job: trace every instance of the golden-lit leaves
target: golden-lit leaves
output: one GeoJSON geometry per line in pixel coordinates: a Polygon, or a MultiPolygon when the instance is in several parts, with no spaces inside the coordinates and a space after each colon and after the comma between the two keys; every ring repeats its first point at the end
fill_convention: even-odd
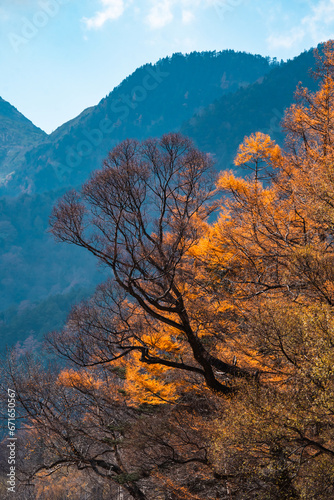
{"type": "Polygon", "coordinates": [[[169,384],[166,378],[166,374],[168,377],[168,369],[161,365],[141,366],[139,362],[139,355],[135,353],[132,357],[132,362],[129,363],[127,367],[127,374],[124,388],[129,398],[129,403],[134,405],[143,404],[161,404],[172,403],[177,400],[178,396],[176,389],[178,385],[176,381],[171,380],[169,384]]]}
{"type": "Polygon", "coordinates": [[[281,151],[279,146],[271,139],[269,135],[258,132],[245,138],[242,144],[239,146],[238,153],[234,161],[236,166],[245,166],[255,171],[264,168],[264,166],[260,166],[260,162],[264,161],[267,167],[277,167],[281,157],[281,151]]]}
{"type": "Polygon", "coordinates": [[[225,171],[221,174],[218,180],[217,185],[218,188],[225,191],[230,191],[245,197],[249,193],[249,189],[250,185],[247,181],[241,178],[237,178],[233,173],[225,171]]]}
{"type": "Polygon", "coordinates": [[[58,378],[58,383],[65,387],[85,389],[88,390],[98,390],[102,388],[103,382],[99,379],[94,377],[94,375],[86,370],[79,372],[72,369],[69,370],[65,370],[61,372],[58,378]]]}
{"type": "Polygon", "coordinates": [[[152,351],[155,355],[164,354],[162,355],[171,354],[178,354],[182,348],[182,344],[177,338],[178,332],[174,329],[166,325],[162,325],[161,328],[155,330],[151,329],[149,332],[144,334],[141,339],[144,344],[153,350],[152,351]]]}
{"type": "Polygon", "coordinates": [[[177,485],[173,480],[165,476],[158,472],[155,475],[157,479],[163,488],[163,491],[169,491],[173,493],[173,497],[177,500],[203,500],[201,496],[196,495],[196,494],[191,492],[188,488],[177,485]]]}
{"type": "MultiPolygon", "coordinates": [[[[230,172],[222,172],[217,182],[217,192],[223,193],[220,216],[209,225],[206,215],[215,207],[204,204],[211,192],[205,194],[190,161],[173,188],[159,194],[158,184],[167,177],[154,160],[155,208],[171,203],[167,218],[163,209],[160,221],[151,222],[149,235],[145,235],[142,213],[135,214],[137,198],[151,188],[143,172],[134,164],[130,179],[125,169],[119,172],[121,185],[142,179],[144,188],[126,193],[115,184],[113,192],[126,216],[115,266],[123,296],[105,288],[105,296],[98,297],[93,307],[78,307],[63,337],[66,354],[70,353],[81,368],[77,370],[66,369],[58,376],[56,387],[63,396],[83,396],[86,405],[80,416],[80,423],[97,429],[105,438],[105,428],[98,423],[107,401],[114,416],[115,403],[139,415],[144,405],[166,416],[164,422],[137,419],[133,426],[138,434],[123,438],[129,457],[132,451],[156,458],[166,442],[156,432],[170,422],[168,414],[184,405],[196,421],[190,425],[184,412],[178,422],[177,439],[167,438],[169,448],[178,462],[189,442],[188,433],[209,433],[211,453],[209,464],[225,486],[224,495],[243,498],[322,498],[320,477],[333,481],[334,429],[334,243],[334,45],[333,41],[325,46],[320,90],[313,94],[301,87],[297,94],[298,102],[286,113],[285,126],[288,133],[287,149],[281,150],[268,135],[257,133],[245,138],[237,153],[234,165],[250,169],[254,174],[243,179],[230,172]],[[200,398],[210,402],[206,423],[198,417],[198,402],[200,398]],[[230,396],[218,398],[217,384],[230,396]],[[122,206],[130,193],[134,201],[131,206],[122,206]],[[193,204],[187,205],[187,195],[193,196],[193,204]]],[[[178,499],[205,498],[172,478],[169,470],[160,474],[163,487],[178,499]]],[[[96,176],[85,188],[90,196],[101,196],[109,203],[106,181],[98,185],[96,176]]],[[[117,180],[109,163],[100,179],[117,180]]],[[[124,143],[109,159],[111,164],[117,157],[117,151],[127,152],[124,143]]],[[[151,467],[148,475],[159,477],[158,469],[151,467]]],[[[202,452],[202,443],[195,440],[196,450],[202,452]]],[[[71,226],[65,224],[64,234],[71,233],[71,226]]],[[[144,146],[154,149],[155,141],[144,146]]],[[[102,225],[106,235],[110,226],[102,225]]],[[[62,215],[70,218],[72,210],[62,215]]],[[[32,391],[33,382],[25,386],[32,391]]]]}

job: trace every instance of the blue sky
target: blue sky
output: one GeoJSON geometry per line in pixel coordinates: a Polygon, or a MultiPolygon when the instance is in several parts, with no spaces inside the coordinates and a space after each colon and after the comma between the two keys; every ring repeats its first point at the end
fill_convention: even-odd
{"type": "Polygon", "coordinates": [[[304,50],[316,45],[320,42],[334,37],[334,0],[0,0],[0,96],[15,106],[37,125],[48,132],[77,115],[85,108],[96,104],[128,75],[141,65],[178,52],[233,49],[285,59],[294,57],[304,50]]]}

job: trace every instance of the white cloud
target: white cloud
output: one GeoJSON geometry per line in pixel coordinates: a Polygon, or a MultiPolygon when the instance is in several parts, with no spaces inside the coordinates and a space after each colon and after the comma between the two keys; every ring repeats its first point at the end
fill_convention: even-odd
{"type": "Polygon", "coordinates": [[[269,36],[267,40],[270,48],[273,49],[283,48],[284,49],[289,49],[293,47],[297,43],[303,40],[305,32],[301,27],[296,27],[292,29],[287,33],[282,35],[275,35],[273,34],[269,36]]]}
{"type": "Polygon", "coordinates": [[[320,40],[325,38],[329,38],[333,32],[333,28],[332,25],[334,21],[334,0],[320,0],[318,4],[312,7],[312,12],[310,15],[303,17],[302,24],[308,32],[312,37],[315,42],[319,42],[320,40]]]}
{"type": "MultiPolygon", "coordinates": [[[[222,0],[150,0],[151,6],[145,20],[151,29],[159,29],[164,27],[173,21],[177,15],[181,14],[181,19],[183,24],[189,24],[196,18],[196,11],[200,8],[212,7],[222,0]]],[[[241,0],[228,0],[233,2],[241,0]]]]}
{"type": "Polygon", "coordinates": [[[182,13],[182,21],[184,24],[188,24],[192,22],[195,18],[195,15],[192,11],[188,10],[183,10],[182,13]]]}
{"type": "Polygon", "coordinates": [[[270,49],[276,49],[280,48],[289,49],[307,38],[311,38],[314,44],[324,41],[334,36],[334,31],[333,27],[334,19],[334,0],[320,0],[316,5],[312,5],[309,13],[301,19],[299,25],[292,28],[284,34],[271,34],[267,39],[270,49]]]}
{"type": "Polygon", "coordinates": [[[173,21],[174,17],[172,9],[174,2],[173,0],[160,0],[157,2],[155,1],[149,12],[149,13],[146,19],[149,26],[153,29],[158,29],[162,28],[168,24],[173,21]]]}
{"type": "Polygon", "coordinates": [[[96,12],[93,17],[89,18],[83,18],[82,20],[86,25],[87,29],[98,29],[102,27],[107,21],[114,20],[118,19],[124,13],[125,7],[123,0],[100,0],[102,5],[102,10],[96,12]]]}
{"type": "MultiPolygon", "coordinates": [[[[195,19],[197,9],[202,8],[211,7],[221,0],[145,0],[146,10],[145,20],[151,29],[155,30],[163,28],[174,20],[178,15],[181,19],[183,24],[189,24],[195,19]]],[[[117,19],[122,16],[127,6],[133,2],[133,0],[100,0],[102,8],[96,12],[91,18],[84,17],[82,20],[88,29],[99,29],[108,21],[117,19]]],[[[143,11],[143,7],[133,6],[134,13],[138,14],[143,11]]],[[[233,2],[241,0],[228,0],[233,2]]]]}

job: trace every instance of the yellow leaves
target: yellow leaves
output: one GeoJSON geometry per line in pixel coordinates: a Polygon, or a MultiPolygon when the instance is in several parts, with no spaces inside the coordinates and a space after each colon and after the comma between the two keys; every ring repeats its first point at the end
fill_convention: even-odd
{"type": "Polygon", "coordinates": [[[272,189],[263,189],[261,193],[261,202],[264,207],[269,207],[271,208],[275,206],[274,203],[275,202],[277,201],[277,193],[272,189]]]}
{"type": "Polygon", "coordinates": [[[103,382],[99,379],[94,377],[92,373],[85,370],[78,372],[72,369],[63,370],[58,377],[57,383],[65,387],[74,388],[78,388],[90,390],[100,390],[103,384],[103,382]]]}
{"type": "MultiPolygon", "coordinates": [[[[161,486],[163,486],[163,492],[166,493],[165,491],[172,492],[174,500],[202,500],[202,497],[190,492],[188,488],[179,485],[171,479],[157,472],[156,471],[155,475],[161,486]]],[[[163,497],[158,497],[161,498],[163,497]]]]}
{"type": "Polygon", "coordinates": [[[246,196],[249,192],[249,184],[246,180],[239,178],[235,177],[232,172],[224,171],[220,176],[217,183],[218,188],[224,191],[228,191],[237,193],[246,196]]]}
{"type": "Polygon", "coordinates": [[[325,388],[324,392],[333,392],[334,386],[333,382],[334,368],[334,318],[330,307],[325,305],[320,306],[312,305],[308,307],[303,319],[303,326],[305,330],[305,335],[304,358],[301,368],[303,375],[317,384],[321,384],[325,388]]]}
{"type": "Polygon", "coordinates": [[[152,349],[154,354],[159,354],[159,352],[170,353],[179,353],[181,346],[180,342],[176,338],[177,333],[174,328],[163,325],[160,329],[154,330],[152,329],[147,333],[142,336],[142,340],[146,346],[152,349]]]}
{"type": "Polygon", "coordinates": [[[269,220],[269,217],[277,219],[282,216],[282,213],[277,213],[279,198],[279,194],[274,186],[264,188],[259,178],[246,180],[242,178],[236,177],[233,173],[226,171],[221,174],[218,180],[217,185],[218,189],[226,192],[228,196],[223,202],[224,204],[219,220],[226,223],[231,222],[235,225],[234,217],[238,217],[239,221],[246,220],[250,217],[253,221],[255,217],[264,220],[269,220]]]}
{"type": "Polygon", "coordinates": [[[237,155],[234,162],[236,166],[247,165],[253,170],[254,170],[260,161],[264,161],[271,166],[276,166],[280,159],[281,153],[279,146],[267,135],[260,132],[256,132],[250,136],[245,138],[243,142],[239,147],[237,155]]]}
{"type": "Polygon", "coordinates": [[[92,486],[87,475],[80,471],[75,470],[75,468],[70,468],[66,470],[57,469],[52,475],[49,471],[39,473],[35,481],[35,487],[34,491],[36,496],[36,500],[43,500],[46,498],[49,500],[57,500],[60,498],[66,498],[69,500],[74,500],[78,498],[85,498],[89,493],[86,492],[93,490],[92,486]]]}
{"type": "MultiPolygon", "coordinates": [[[[288,140],[289,147],[285,153],[284,168],[286,175],[286,185],[293,193],[299,205],[312,221],[329,227],[333,224],[334,214],[332,201],[334,190],[333,161],[334,155],[333,145],[334,137],[334,90],[333,67],[333,42],[330,41],[318,52],[317,56],[319,65],[317,73],[320,78],[320,88],[315,94],[304,88],[299,88],[297,92],[298,103],[290,107],[286,114],[284,125],[289,133],[288,140]]],[[[284,180],[282,174],[280,180],[284,180]]]]}
{"type": "MultiPolygon", "coordinates": [[[[331,394],[334,388],[333,384],[334,348],[334,318],[330,306],[323,304],[311,304],[290,303],[286,298],[267,300],[264,306],[259,304],[257,311],[255,303],[252,314],[249,318],[249,340],[253,341],[268,368],[269,377],[265,375],[265,380],[271,384],[279,382],[277,389],[283,393],[288,393],[294,390],[308,398],[307,394],[312,394],[311,400],[314,400],[316,394],[326,393],[331,394]]],[[[317,410],[322,411],[320,403],[317,410]]],[[[310,409],[310,403],[306,406],[310,409]]]]}
{"type": "MultiPolygon", "coordinates": [[[[316,125],[315,120],[311,118],[310,117],[304,107],[298,104],[294,104],[290,107],[289,112],[289,114],[296,128],[300,128],[301,131],[306,124],[307,122],[307,128],[310,129],[316,125]]],[[[302,89],[301,91],[305,96],[306,90],[306,89],[302,89]]]]}
{"type": "MultiPolygon", "coordinates": [[[[267,390],[252,384],[247,384],[240,392],[239,397],[232,399],[230,403],[224,407],[224,418],[220,419],[218,418],[212,430],[214,438],[213,454],[216,455],[215,460],[220,460],[219,457],[223,450],[229,454],[231,453],[234,460],[238,460],[239,452],[246,461],[256,458],[264,458],[269,455],[269,447],[277,438],[280,439],[284,435],[288,438],[293,434],[288,429],[281,425],[287,417],[287,411],[289,403],[285,398],[271,393],[267,390]]],[[[248,471],[250,463],[246,462],[248,471]]]]}
{"type": "Polygon", "coordinates": [[[166,375],[168,372],[168,368],[161,365],[156,365],[144,366],[139,363],[139,354],[135,353],[133,356],[133,362],[128,364],[127,371],[127,376],[124,388],[130,399],[129,403],[134,405],[146,403],[147,404],[161,404],[172,403],[176,401],[178,396],[176,388],[177,384],[172,381],[168,382],[166,375]]]}
{"type": "MultiPolygon", "coordinates": [[[[231,329],[215,347],[217,357],[230,363],[234,354],[237,358],[237,366],[260,371],[258,383],[238,382],[239,392],[230,403],[225,399],[217,438],[220,457],[226,452],[221,468],[227,470],[230,456],[232,468],[246,464],[245,472],[249,474],[262,458],[271,462],[269,467],[264,463],[264,473],[275,471],[275,442],[277,441],[292,462],[301,463],[297,450],[302,435],[307,435],[333,450],[333,440],[330,431],[333,427],[334,395],[334,259],[333,245],[334,207],[334,41],[324,47],[325,56],[320,90],[313,94],[304,89],[298,91],[299,102],[291,107],[286,116],[285,127],[290,133],[289,149],[282,151],[267,135],[258,133],[245,138],[238,151],[235,161],[236,166],[245,166],[256,174],[241,180],[230,172],[221,173],[217,187],[227,193],[221,217],[197,247],[196,254],[206,265],[214,292],[235,305],[237,329],[231,329]],[[273,181],[267,188],[258,181],[265,178],[264,168],[275,169],[273,181]]],[[[304,449],[305,457],[315,455],[315,449],[304,449]]]]}
{"type": "Polygon", "coordinates": [[[198,258],[201,260],[201,257],[206,254],[210,245],[208,237],[202,237],[197,244],[192,247],[189,251],[189,255],[193,257],[198,258]]]}

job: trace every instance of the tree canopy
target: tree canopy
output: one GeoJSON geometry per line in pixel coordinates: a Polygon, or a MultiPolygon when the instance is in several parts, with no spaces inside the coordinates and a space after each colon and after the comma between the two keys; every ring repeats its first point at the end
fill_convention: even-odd
{"type": "Polygon", "coordinates": [[[33,482],[41,498],[62,480],[77,487],[81,477],[92,485],[91,498],[109,498],[121,489],[127,497],[141,500],[212,499],[326,499],[334,497],[334,369],[334,265],[334,181],[333,170],[334,110],[334,42],[328,42],[318,54],[319,91],[312,93],[301,86],[296,92],[296,102],[286,113],[283,124],[287,135],[285,148],[279,148],[268,135],[257,133],[245,139],[238,151],[234,164],[246,167],[244,179],[230,172],[214,173],[210,156],[199,152],[187,138],[175,133],[140,143],[129,139],[110,152],[102,170],[95,172],[81,190],[68,192],[57,204],[51,217],[52,232],[58,240],[84,247],[111,273],[109,279],[98,287],[94,295],[73,309],[63,330],[49,335],[45,346],[53,356],[49,366],[35,356],[23,358],[12,352],[7,361],[7,383],[15,389],[24,421],[22,432],[30,456],[22,457],[21,478],[33,482]],[[64,470],[72,472],[67,479],[64,470]]]}

